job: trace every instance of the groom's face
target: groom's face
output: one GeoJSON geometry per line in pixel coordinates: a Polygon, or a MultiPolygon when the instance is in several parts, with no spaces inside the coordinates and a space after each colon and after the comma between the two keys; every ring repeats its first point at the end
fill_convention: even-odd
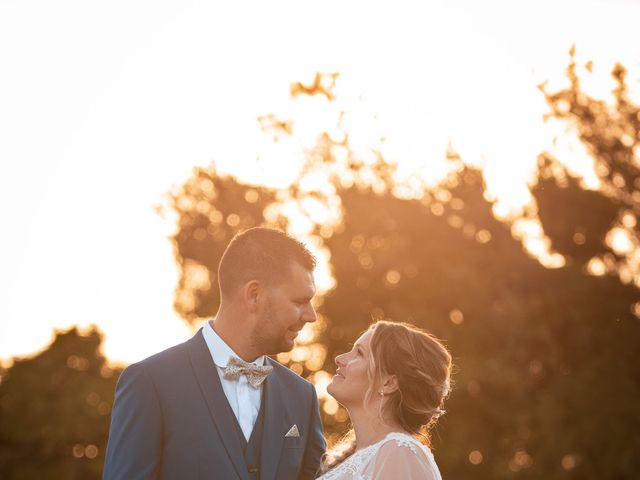
{"type": "Polygon", "coordinates": [[[292,263],[288,276],[278,283],[266,289],[263,306],[253,334],[253,342],[262,354],[275,354],[291,350],[298,334],[305,324],[316,320],[316,313],[311,303],[316,291],[312,273],[297,263],[292,263]]]}

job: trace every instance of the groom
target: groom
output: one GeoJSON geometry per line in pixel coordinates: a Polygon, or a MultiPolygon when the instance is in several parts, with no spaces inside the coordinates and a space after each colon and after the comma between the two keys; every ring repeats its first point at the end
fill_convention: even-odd
{"type": "Polygon", "coordinates": [[[325,448],[315,389],[311,384],[267,356],[291,350],[298,332],[305,324],[317,320],[311,302],[316,290],[312,274],[316,259],[302,244],[280,231],[266,228],[252,228],[238,235],[230,242],[219,263],[218,280],[221,300],[218,313],[189,340],[128,367],[123,372],[117,384],[103,479],[168,479],[281,480],[314,478],[325,448]]]}

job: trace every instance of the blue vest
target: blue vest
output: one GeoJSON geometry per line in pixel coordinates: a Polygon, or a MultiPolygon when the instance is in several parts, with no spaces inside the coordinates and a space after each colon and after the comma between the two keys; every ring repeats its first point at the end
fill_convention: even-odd
{"type": "Polygon", "coordinates": [[[260,462],[260,457],[264,424],[264,413],[265,397],[264,393],[265,389],[263,387],[260,410],[252,431],[249,442],[247,442],[240,426],[233,411],[227,402],[225,402],[229,414],[232,419],[236,434],[238,437],[242,446],[245,463],[251,480],[260,480],[260,474],[259,470],[260,462]]]}

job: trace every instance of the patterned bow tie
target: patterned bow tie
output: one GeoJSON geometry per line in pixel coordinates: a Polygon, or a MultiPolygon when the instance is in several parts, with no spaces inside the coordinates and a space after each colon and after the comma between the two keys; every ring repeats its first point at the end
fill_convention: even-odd
{"type": "Polygon", "coordinates": [[[252,387],[257,388],[261,385],[274,368],[271,366],[259,366],[236,357],[230,357],[227,367],[224,370],[224,378],[230,380],[237,380],[241,375],[245,375],[249,383],[252,387]]]}

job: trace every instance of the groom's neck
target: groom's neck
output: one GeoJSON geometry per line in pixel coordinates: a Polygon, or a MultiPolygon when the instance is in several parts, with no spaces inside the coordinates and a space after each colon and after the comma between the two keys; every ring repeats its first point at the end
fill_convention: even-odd
{"type": "Polygon", "coordinates": [[[245,324],[246,320],[228,312],[223,312],[222,308],[210,322],[211,326],[219,337],[242,359],[248,362],[252,362],[257,358],[263,354],[256,352],[250,343],[251,336],[245,324]]]}

